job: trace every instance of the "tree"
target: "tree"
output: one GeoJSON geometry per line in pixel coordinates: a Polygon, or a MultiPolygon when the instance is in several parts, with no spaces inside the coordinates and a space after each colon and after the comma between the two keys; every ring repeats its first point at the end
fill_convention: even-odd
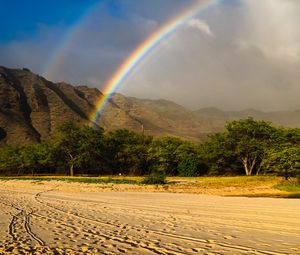
{"type": "Polygon", "coordinates": [[[68,122],[63,124],[58,127],[56,135],[53,142],[53,146],[55,149],[57,158],[64,161],[69,167],[69,172],[71,176],[74,176],[74,167],[81,167],[87,165],[97,157],[101,157],[101,151],[103,148],[103,129],[94,129],[90,127],[86,126],[80,127],[70,122],[68,122]]]}
{"type": "Polygon", "coordinates": [[[152,164],[152,171],[157,171],[167,175],[177,175],[178,173],[178,165],[180,161],[180,159],[178,156],[178,149],[184,142],[181,140],[177,138],[171,137],[164,137],[162,138],[158,138],[154,139],[149,148],[149,159],[151,160],[152,164]]]}
{"type": "Polygon", "coordinates": [[[115,174],[120,173],[134,175],[142,175],[148,173],[149,171],[148,148],[152,140],[153,137],[135,133],[131,131],[124,129],[119,129],[108,133],[105,140],[106,155],[110,162],[111,174],[115,174]]]}
{"type": "Polygon", "coordinates": [[[177,148],[175,151],[175,155],[177,159],[178,162],[177,171],[180,176],[185,176],[189,177],[198,176],[205,174],[207,171],[207,166],[204,162],[202,158],[200,157],[199,150],[193,143],[185,141],[183,141],[177,148]]]}
{"type": "Polygon", "coordinates": [[[103,129],[99,128],[93,128],[88,126],[84,126],[80,128],[81,134],[81,139],[83,140],[82,145],[83,158],[80,165],[83,169],[84,173],[95,174],[99,175],[103,173],[103,171],[107,166],[107,160],[105,154],[105,149],[104,136],[103,129]]]}
{"type": "Polygon", "coordinates": [[[286,146],[285,144],[285,146],[279,149],[273,149],[269,150],[268,155],[268,156],[265,161],[265,167],[269,170],[267,171],[275,173],[280,176],[284,176],[286,180],[290,177],[293,176],[300,176],[300,146],[296,145],[292,146],[286,146]]]}
{"type": "Polygon", "coordinates": [[[29,173],[30,172],[33,176],[37,171],[40,172],[43,170],[49,170],[49,169],[52,165],[52,152],[48,144],[42,143],[38,144],[33,144],[26,146],[21,149],[19,154],[20,162],[22,163],[20,167],[21,168],[27,173],[29,173]]]}
{"type": "Polygon", "coordinates": [[[200,157],[204,160],[208,167],[208,175],[229,175],[240,174],[240,164],[236,158],[233,148],[230,148],[230,145],[227,132],[220,132],[215,134],[210,135],[205,143],[200,145],[200,152],[199,150],[200,157]]]}
{"type": "Polygon", "coordinates": [[[252,118],[248,118],[243,120],[235,121],[231,122],[226,125],[227,137],[228,141],[227,147],[232,150],[237,158],[241,161],[247,176],[252,175],[253,171],[258,175],[260,171],[261,167],[261,163],[266,155],[268,148],[273,146],[278,136],[277,128],[272,127],[270,123],[263,121],[256,121],[252,118]]]}
{"type": "Polygon", "coordinates": [[[190,156],[181,161],[178,166],[178,172],[180,176],[190,177],[194,177],[204,175],[207,171],[207,165],[197,157],[195,156],[190,156]]]}
{"type": "Polygon", "coordinates": [[[279,130],[281,133],[281,143],[288,143],[292,145],[300,145],[300,128],[280,128],[279,130]]]}
{"type": "Polygon", "coordinates": [[[22,147],[16,146],[17,147],[7,146],[0,149],[0,169],[3,174],[19,174],[21,173],[21,169],[22,161],[20,156],[20,152],[21,148],[22,147]]]}
{"type": "Polygon", "coordinates": [[[202,151],[210,166],[210,173],[222,174],[227,173],[236,174],[240,173],[241,166],[247,176],[251,175],[254,173],[258,175],[263,167],[265,157],[269,148],[275,147],[277,143],[282,143],[282,133],[268,122],[262,121],[257,121],[249,117],[249,118],[237,121],[233,121],[227,124],[224,132],[220,132],[209,137],[206,143],[202,147],[202,151]]]}

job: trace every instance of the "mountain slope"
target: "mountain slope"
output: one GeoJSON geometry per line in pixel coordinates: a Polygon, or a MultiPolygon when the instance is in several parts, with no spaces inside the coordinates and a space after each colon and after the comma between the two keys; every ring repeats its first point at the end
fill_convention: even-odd
{"type": "MultiPolygon", "coordinates": [[[[58,83],[54,83],[32,73],[27,69],[10,69],[0,66],[0,144],[23,144],[42,141],[48,139],[53,133],[59,124],[67,120],[83,124],[90,124],[89,117],[94,110],[97,102],[103,95],[98,89],[85,86],[73,86],[64,82],[58,83]]],[[[209,131],[195,116],[192,112],[179,105],[166,100],[143,100],[130,97],[126,97],[120,94],[114,94],[106,106],[97,124],[107,130],[112,130],[120,128],[126,128],[134,131],[157,136],[163,136],[170,135],[196,141],[202,140],[209,131]]]]}
{"type": "MultiPolygon", "coordinates": [[[[95,108],[95,104],[98,99],[103,96],[99,90],[82,86],[74,87],[65,83],[53,83],[39,76],[32,73],[26,69],[11,69],[0,67],[0,144],[25,144],[45,140],[52,135],[57,126],[67,120],[82,124],[90,124],[89,116],[95,108]]],[[[109,117],[103,117],[98,124],[105,128],[112,129],[119,127],[121,119],[123,126],[128,125],[133,130],[140,130],[140,125],[121,109],[110,102],[108,104],[109,115],[118,115],[120,119],[114,117],[112,121],[108,121],[109,117]]]]}
{"type": "MultiPolygon", "coordinates": [[[[59,124],[67,121],[71,121],[81,124],[91,124],[89,117],[94,110],[97,103],[103,95],[98,89],[85,86],[73,86],[64,82],[56,83],[49,81],[38,75],[32,73],[27,69],[11,69],[0,66],[0,145],[8,144],[12,145],[32,143],[46,140],[51,137],[59,124]]],[[[166,100],[158,100],[140,99],[119,94],[114,94],[107,104],[97,124],[107,130],[126,128],[133,131],[156,136],[162,136],[171,135],[198,142],[203,141],[208,134],[224,129],[226,121],[243,118],[251,116],[257,119],[271,120],[274,124],[295,127],[300,127],[300,111],[273,112],[269,113],[249,109],[243,111],[227,112],[214,108],[206,108],[193,112],[173,102],[166,100]]]]}
{"type": "Polygon", "coordinates": [[[201,119],[215,128],[215,130],[222,130],[228,121],[236,120],[246,118],[250,116],[258,120],[262,120],[269,121],[278,126],[293,127],[300,127],[300,110],[292,111],[282,111],[266,112],[260,111],[253,109],[247,109],[240,111],[223,111],[213,107],[205,108],[198,110],[194,112],[197,118],[201,119]]]}
{"type": "MultiPolygon", "coordinates": [[[[156,130],[156,135],[170,135],[182,137],[187,139],[196,141],[203,140],[207,134],[211,132],[212,127],[204,122],[200,119],[191,111],[171,101],[161,99],[159,100],[140,99],[131,97],[127,97],[127,101],[131,101],[131,107],[127,107],[127,111],[132,115],[139,119],[146,124],[145,130],[149,129],[151,134],[156,130]]],[[[122,108],[126,109],[126,106],[122,104],[122,108]]]]}

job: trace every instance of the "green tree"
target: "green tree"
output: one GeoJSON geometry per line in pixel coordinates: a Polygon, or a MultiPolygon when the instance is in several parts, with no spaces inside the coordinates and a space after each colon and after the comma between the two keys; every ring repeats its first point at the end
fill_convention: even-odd
{"type": "Polygon", "coordinates": [[[194,144],[190,142],[184,141],[176,148],[175,152],[175,156],[178,162],[177,171],[180,176],[185,176],[189,177],[198,176],[206,174],[207,170],[207,166],[204,162],[199,153],[199,148],[194,144]]]}
{"type": "Polygon", "coordinates": [[[42,143],[38,144],[34,144],[23,147],[20,149],[19,154],[19,162],[21,163],[19,167],[25,171],[25,173],[30,173],[33,175],[40,172],[44,170],[49,170],[53,163],[52,158],[52,152],[48,144],[42,143]]]}
{"type": "Polygon", "coordinates": [[[152,163],[152,171],[155,171],[160,172],[167,175],[177,175],[178,173],[178,165],[181,159],[179,156],[179,151],[178,151],[180,147],[184,142],[181,140],[177,138],[171,137],[165,137],[161,138],[158,138],[154,139],[149,148],[149,157],[152,163]]]}
{"type": "Polygon", "coordinates": [[[111,174],[116,174],[118,173],[134,175],[139,175],[148,174],[149,170],[148,149],[153,137],[135,133],[131,131],[124,129],[120,129],[108,133],[105,140],[106,148],[106,155],[110,162],[111,174]]]}
{"type": "Polygon", "coordinates": [[[218,174],[227,173],[239,174],[241,166],[247,176],[251,175],[254,173],[258,175],[262,169],[267,153],[269,149],[275,147],[278,143],[282,143],[283,138],[282,133],[268,122],[262,121],[257,121],[249,117],[249,118],[237,121],[233,121],[227,124],[225,131],[210,136],[207,141],[202,147],[205,156],[210,165],[210,173],[215,172],[218,174]]]}
{"type": "Polygon", "coordinates": [[[58,127],[56,135],[53,141],[53,147],[55,151],[56,158],[62,160],[68,165],[70,175],[73,176],[74,174],[74,168],[87,167],[91,162],[95,160],[95,157],[102,158],[103,142],[103,129],[94,129],[91,127],[86,126],[80,127],[70,122],[68,122],[63,124],[58,127]]]}
{"type": "Polygon", "coordinates": [[[240,174],[240,163],[236,158],[234,150],[230,146],[229,140],[227,132],[220,132],[215,134],[210,135],[205,143],[200,145],[200,157],[205,161],[208,166],[208,175],[231,175],[240,174]]]}
{"type": "Polygon", "coordinates": [[[281,143],[288,143],[292,145],[300,145],[300,128],[280,128],[279,130],[281,134],[281,143]]]}
{"type": "Polygon", "coordinates": [[[280,176],[284,176],[286,180],[290,177],[293,176],[300,176],[300,146],[296,145],[290,145],[288,146],[286,145],[278,149],[270,149],[268,153],[268,156],[265,161],[265,166],[268,170],[268,171],[276,174],[280,176]]]}
{"type": "Polygon", "coordinates": [[[207,165],[197,157],[195,156],[191,156],[184,159],[179,163],[178,168],[178,172],[180,176],[190,177],[194,177],[204,175],[207,171],[207,165]]]}
{"type": "Polygon", "coordinates": [[[22,160],[20,156],[21,147],[17,146],[13,147],[14,146],[6,146],[0,149],[0,169],[3,175],[4,174],[20,174],[22,170],[21,165],[22,167],[22,160]]]}
{"type": "Polygon", "coordinates": [[[276,128],[272,126],[269,122],[261,121],[256,121],[252,118],[247,118],[247,119],[236,121],[231,122],[226,125],[228,143],[226,147],[232,150],[235,156],[241,161],[247,176],[252,175],[253,171],[258,175],[260,171],[261,167],[261,163],[266,155],[267,150],[271,147],[276,143],[278,137],[278,133],[276,128]]]}

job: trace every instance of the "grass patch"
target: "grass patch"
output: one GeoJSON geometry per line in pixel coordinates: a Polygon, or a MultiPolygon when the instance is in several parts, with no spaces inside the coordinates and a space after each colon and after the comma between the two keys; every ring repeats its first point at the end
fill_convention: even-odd
{"type": "Polygon", "coordinates": [[[166,184],[166,179],[165,175],[156,173],[157,174],[152,174],[148,176],[145,177],[141,182],[141,184],[152,185],[156,185],[154,184],[161,185],[166,184]]]}
{"type": "Polygon", "coordinates": [[[296,179],[292,179],[288,181],[282,181],[282,182],[278,184],[273,186],[273,188],[283,191],[290,193],[285,195],[286,198],[300,198],[300,183],[299,185],[296,179]]]}
{"type": "Polygon", "coordinates": [[[125,178],[121,179],[122,178],[104,177],[59,177],[55,176],[51,177],[47,176],[48,177],[37,177],[27,176],[23,176],[21,177],[0,177],[0,180],[28,180],[37,182],[48,181],[59,181],[81,183],[101,184],[102,183],[123,184],[138,184],[138,181],[134,179],[125,178]]]}
{"type": "MultiPolygon", "coordinates": [[[[24,180],[31,181],[37,184],[41,184],[46,181],[57,181],[73,183],[108,184],[108,185],[115,184],[153,185],[157,185],[170,184],[163,187],[169,187],[173,192],[204,193],[222,195],[237,196],[264,197],[300,198],[300,185],[297,185],[296,179],[292,179],[287,182],[280,177],[270,176],[257,176],[213,177],[167,177],[157,174],[146,176],[147,177],[117,176],[87,177],[53,176],[24,176],[4,177],[0,177],[0,181],[19,180],[24,180]],[[279,190],[277,192],[273,190],[275,189],[279,190]]],[[[140,191],[143,191],[142,186],[140,191]]]]}
{"type": "Polygon", "coordinates": [[[137,184],[135,185],[144,184],[148,185],[155,184],[165,184],[166,182],[165,176],[161,175],[151,175],[144,177],[118,176],[95,177],[73,177],[65,176],[67,177],[57,176],[26,176],[4,177],[0,177],[0,181],[19,180],[34,181],[32,182],[39,183],[45,181],[60,181],[74,183],[81,183],[100,184],[104,183],[109,184],[137,184]]]}
{"type": "Polygon", "coordinates": [[[294,184],[278,184],[274,186],[274,188],[279,190],[295,193],[299,193],[300,195],[300,185],[294,184]]]}
{"type": "Polygon", "coordinates": [[[193,186],[197,187],[210,188],[216,188],[220,189],[230,187],[245,188],[249,187],[262,186],[272,186],[280,184],[283,178],[271,176],[253,176],[217,177],[167,177],[166,179],[164,175],[154,174],[149,176],[144,177],[118,176],[89,177],[81,177],[59,176],[26,176],[4,177],[0,177],[0,180],[29,180],[38,182],[47,181],[63,181],[67,182],[88,183],[96,184],[99,183],[127,184],[152,184],[179,183],[186,183],[193,186]]]}
{"type": "Polygon", "coordinates": [[[280,177],[270,176],[235,176],[233,177],[175,177],[167,178],[169,182],[170,181],[179,182],[177,181],[194,182],[195,187],[196,186],[208,188],[215,188],[219,189],[231,187],[242,188],[244,188],[262,186],[269,186],[271,187],[277,184],[279,184],[282,179],[280,177]]]}

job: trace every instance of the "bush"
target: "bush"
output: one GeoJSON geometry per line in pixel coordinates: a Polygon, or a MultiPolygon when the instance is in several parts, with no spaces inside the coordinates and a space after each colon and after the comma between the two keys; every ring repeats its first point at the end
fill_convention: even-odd
{"type": "Polygon", "coordinates": [[[203,163],[200,162],[199,159],[198,159],[194,157],[184,159],[182,162],[179,163],[178,168],[179,175],[185,177],[196,177],[205,174],[207,171],[207,166],[203,163]]]}
{"type": "Polygon", "coordinates": [[[164,174],[158,173],[154,173],[150,175],[145,177],[141,182],[143,184],[157,184],[161,185],[166,184],[166,176],[164,174]]]}

